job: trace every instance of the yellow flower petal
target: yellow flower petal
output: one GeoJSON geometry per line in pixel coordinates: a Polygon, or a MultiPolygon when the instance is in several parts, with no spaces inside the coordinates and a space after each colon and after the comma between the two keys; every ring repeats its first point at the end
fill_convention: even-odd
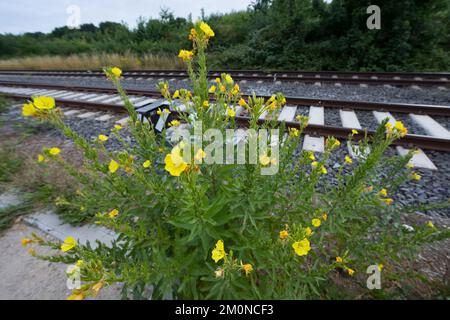
{"type": "Polygon", "coordinates": [[[114,173],[118,170],[119,166],[119,165],[115,160],[111,160],[108,167],[110,173],[114,173]]]}
{"type": "Polygon", "coordinates": [[[286,239],[289,235],[289,234],[287,230],[283,230],[279,232],[279,238],[282,240],[286,239]]]}
{"type": "Polygon", "coordinates": [[[22,108],[22,115],[26,117],[29,116],[34,116],[36,113],[36,109],[32,103],[27,103],[29,104],[24,104],[22,108]]]}
{"type": "Polygon", "coordinates": [[[111,67],[111,72],[115,77],[119,78],[121,76],[122,72],[122,70],[121,69],[117,67],[113,67],[112,69],[111,67]]]}
{"type": "Polygon", "coordinates": [[[217,262],[225,257],[224,244],[222,240],[218,240],[216,244],[214,249],[212,251],[212,258],[217,264],[217,262]]]}
{"type": "Polygon", "coordinates": [[[151,161],[150,160],[146,160],[143,164],[144,169],[145,168],[149,168],[151,164],[151,161]]]}
{"type": "Polygon", "coordinates": [[[61,250],[64,252],[66,252],[70,250],[76,246],[77,244],[76,239],[70,236],[66,238],[61,246],[61,250]]]}
{"type": "Polygon", "coordinates": [[[110,218],[114,218],[119,215],[119,211],[116,209],[114,209],[108,213],[108,215],[110,218]]]}
{"type": "Polygon", "coordinates": [[[292,247],[297,255],[302,256],[307,255],[308,253],[311,249],[309,240],[306,238],[303,239],[303,240],[295,242],[292,245],[292,247]]]}
{"type": "Polygon", "coordinates": [[[319,228],[321,224],[321,220],[316,218],[314,220],[313,218],[311,222],[313,226],[317,228],[318,226],[319,228]]]}
{"type": "Polygon", "coordinates": [[[58,155],[61,151],[59,148],[55,147],[54,147],[50,149],[49,152],[50,154],[54,156],[58,155]]]}
{"type": "Polygon", "coordinates": [[[33,103],[36,108],[42,110],[49,110],[54,108],[55,106],[55,101],[53,97],[39,96],[41,97],[37,97],[33,98],[33,103]]]}

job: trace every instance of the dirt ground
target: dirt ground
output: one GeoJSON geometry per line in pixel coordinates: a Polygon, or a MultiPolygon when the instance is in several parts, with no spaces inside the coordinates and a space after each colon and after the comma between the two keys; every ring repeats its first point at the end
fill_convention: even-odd
{"type": "MultiPolygon", "coordinates": [[[[28,226],[22,223],[18,223],[0,235],[0,300],[58,300],[65,299],[71,292],[66,286],[66,282],[67,278],[65,272],[67,265],[46,262],[33,257],[27,252],[27,249],[22,246],[20,240],[25,237],[29,237],[33,231],[43,237],[49,237],[38,230],[28,226]]],[[[102,289],[96,299],[112,300],[121,298],[119,285],[111,287],[102,289]]],[[[39,253],[46,254],[50,254],[52,250],[40,247],[36,249],[39,253]]]]}

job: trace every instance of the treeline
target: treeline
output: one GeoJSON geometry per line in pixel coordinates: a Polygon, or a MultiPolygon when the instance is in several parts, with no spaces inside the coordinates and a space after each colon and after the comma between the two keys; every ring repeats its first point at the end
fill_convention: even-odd
{"type": "MultiPolygon", "coordinates": [[[[377,71],[450,70],[450,5],[448,0],[379,0],[375,3],[381,8],[381,29],[369,30],[365,24],[369,15],[365,11],[372,1],[358,0],[334,0],[329,3],[322,0],[256,0],[247,10],[225,14],[214,14],[203,18],[212,26],[217,36],[211,41],[210,61],[214,67],[233,68],[266,68],[289,69],[377,71]]],[[[22,35],[0,34],[0,59],[39,55],[63,55],[87,53],[103,53],[175,55],[179,49],[189,47],[188,33],[193,24],[192,19],[178,18],[167,10],[162,10],[158,19],[139,20],[136,28],[132,29],[120,23],[104,22],[99,25],[85,24],[75,31],[65,27],[56,28],[50,34],[28,33],[22,35]]]]}

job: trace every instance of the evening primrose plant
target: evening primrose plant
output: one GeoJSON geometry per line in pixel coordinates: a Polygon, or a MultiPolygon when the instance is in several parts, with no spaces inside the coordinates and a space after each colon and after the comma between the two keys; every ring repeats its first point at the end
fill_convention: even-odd
{"type": "MultiPolygon", "coordinates": [[[[49,122],[62,131],[84,153],[84,161],[77,166],[69,164],[57,149],[45,148],[39,156],[41,162],[54,161],[75,178],[81,186],[72,200],[58,199],[59,204],[80,208],[80,215],[91,218],[98,224],[115,231],[119,238],[111,244],[82,244],[70,236],[61,244],[42,239],[36,235],[22,241],[33,256],[45,260],[72,264],[80,275],[81,284],[68,299],[82,299],[94,296],[104,287],[116,283],[123,283],[123,297],[139,299],[303,299],[371,296],[370,289],[355,294],[354,287],[365,289],[367,268],[371,265],[381,266],[387,287],[390,279],[402,280],[401,261],[413,254],[425,243],[448,237],[448,233],[428,224],[404,228],[400,222],[402,208],[391,199],[396,189],[403,181],[420,178],[408,164],[413,152],[404,157],[388,158],[384,154],[392,142],[406,134],[407,129],[399,122],[393,127],[386,120],[372,136],[355,143],[353,138],[360,133],[355,131],[347,137],[354,150],[370,150],[353,159],[348,155],[341,159],[338,169],[329,165],[341,143],[337,138],[327,137],[324,154],[301,150],[302,134],[309,120],[299,115],[288,130],[285,123],[279,124],[275,119],[287,101],[281,93],[266,100],[253,94],[244,100],[239,86],[230,75],[224,74],[208,82],[205,50],[215,34],[206,23],[200,22],[191,30],[189,37],[193,45],[191,50],[181,50],[179,56],[186,64],[192,89],[171,90],[167,81],[158,86],[171,107],[157,110],[159,117],[167,117],[168,125],[159,133],[149,121],[141,122],[120,81],[121,71],[118,67],[104,69],[106,74],[117,88],[130,117],[126,128],[116,125],[108,132],[100,132],[97,139],[89,142],[65,124],[62,113],[51,98],[35,97],[23,107],[23,114],[49,122]],[[216,148],[210,148],[213,139],[195,133],[196,126],[201,123],[204,132],[209,129],[218,130],[225,138],[227,130],[241,128],[244,120],[247,130],[246,141],[258,141],[259,152],[251,157],[250,148],[245,150],[243,163],[210,160],[222,152],[216,148]],[[123,146],[120,151],[109,151],[104,144],[109,139],[115,139],[123,146]],[[169,135],[183,127],[191,136],[182,135],[179,140],[168,139],[169,135]],[[39,255],[41,246],[53,248],[56,254],[49,256],[39,255]],[[133,137],[133,144],[121,137],[124,129],[133,137]],[[276,174],[266,175],[261,172],[269,167],[276,167],[276,174]],[[390,170],[388,179],[379,174],[381,168],[390,170]],[[350,285],[341,288],[336,280],[337,276],[350,285]],[[258,121],[265,113],[267,122],[258,121]],[[336,184],[328,182],[333,174],[336,184]]],[[[231,154],[238,157],[237,146],[233,139],[224,139],[223,149],[232,149],[231,154]]]]}

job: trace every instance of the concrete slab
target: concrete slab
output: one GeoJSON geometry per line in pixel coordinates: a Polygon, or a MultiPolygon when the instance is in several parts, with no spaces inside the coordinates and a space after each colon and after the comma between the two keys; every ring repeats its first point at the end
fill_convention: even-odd
{"type": "Polygon", "coordinates": [[[309,151],[324,153],[324,144],[325,140],[324,137],[314,137],[307,135],[306,134],[304,138],[303,149],[309,151]]]}
{"type": "Polygon", "coordinates": [[[278,121],[293,121],[294,118],[296,113],[297,107],[291,106],[285,106],[280,113],[278,119],[278,121]]]}
{"type": "Polygon", "coordinates": [[[311,106],[309,110],[309,119],[308,124],[319,125],[324,125],[324,109],[323,107],[319,107],[311,106]]]}
{"type": "Polygon", "coordinates": [[[110,120],[112,117],[113,119],[113,116],[108,114],[103,114],[105,115],[101,115],[101,116],[94,119],[97,121],[102,121],[102,122],[110,120]]]}
{"type": "Polygon", "coordinates": [[[424,115],[410,114],[410,116],[414,122],[420,126],[426,131],[428,135],[435,137],[446,139],[450,139],[450,132],[436,121],[428,115],[424,115]]]}
{"type": "Polygon", "coordinates": [[[99,112],[85,112],[87,113],[83,113],[79,115],[76,116],[79,118],[84,119],[93,117],[99,114],[99,112]]]}
{"type": "MultiPolygon", "coordinates": [[[[409,163],[413,165],[415,166],[413,167],[423,168],[433,170],[437,170],[437,168],[434,164],[426,155],[421,149],[418,149],[417,153],[413,155],[413,156],[409,163]]],[[[396,148],[399,155],[404,156],[410,151],[400,146],[397,146],[396,148]]]]}
{"type": "Polygon", "coordinates": [[[117,239],[118,235],[102,226],[92,225],[86,225],[75,227],[64,223],[53,211],[42,211],[24,217],[24,221],[28,224],[33,226],[61,241],[63,241],[69,236],[74,237],[80,244],[85,245],[88,241],[93,248],[97,247],[97,240],[107,245],[111,245],[113,241],[117,239]]]}
{"type": "Polygon", "coordinates": [[[342,124],[343,127],[346,128],[356,129],[361,130],[362,128],[355,112],[351,111],[339,110],[340,117],[342,124]]]}

